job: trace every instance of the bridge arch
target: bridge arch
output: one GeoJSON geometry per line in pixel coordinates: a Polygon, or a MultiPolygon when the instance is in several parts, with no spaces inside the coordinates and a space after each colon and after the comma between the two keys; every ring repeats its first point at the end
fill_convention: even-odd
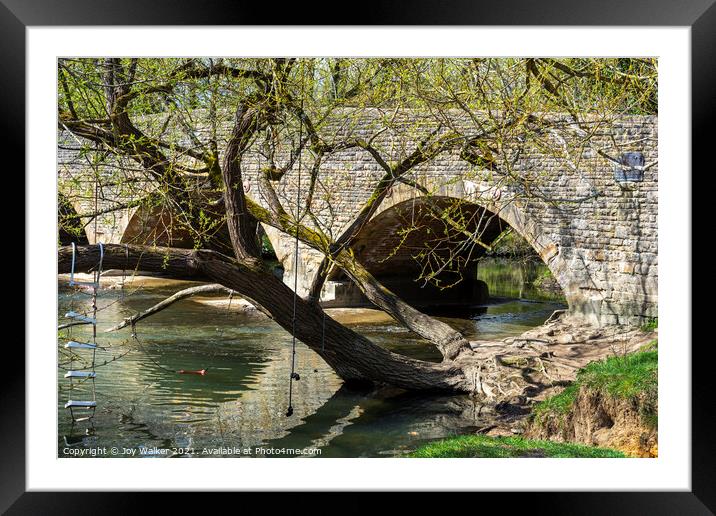
{"type": "MultiPolygon", "coordinates": [[[[396,234],[390,239],[391,227],[395,232],[400,224],[401,214],[408,210],[411,214],[429,202],[438,204],[457,203],[468,213],[482,213],[488,225],[482,232],[481,240],[488,245],[504,230],[510,227],[533,248],[558,282],[563,292],[571,313],[582,316],[589,322],[599,324],[599,306],[602,300],[598,293],[592,299],[585,294],[592,283],[586,264],[576,256],[568,257],[562,251],[559,241],[541,227],[538,220],[505,192],[497,189],[492,185],[463,180],[459,180],[437,186],[427,197],[408,185],[395,185],[374,215],[361,231],[352,247],[368,270],[380,277],[388,272],[385,268],[393,266],[407,267],[406,255],[389,265],[388,260],[378,263],[393,244],[402,237],[396,234]]],[[[340,275],[334,271],[331,279],[340,279],[340,275]]],[[[479,257],[473,255],[465,265],[479,257]]]]}
{"type": "Polygon", "coordinates": [[[120,243],[143,245],[151,245],[189,248],[193,245],[188,234],[184,231],[176,229],[177,225],[173,221],[174,216],[171,210],[160,204],[144,204],[132,209],[127,218],[127,222],[121,235],[120,243]]]}

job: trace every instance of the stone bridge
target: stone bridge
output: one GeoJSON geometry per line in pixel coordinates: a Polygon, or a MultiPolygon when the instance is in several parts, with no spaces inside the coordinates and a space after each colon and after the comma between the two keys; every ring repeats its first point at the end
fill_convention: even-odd
{"type": "MultiPolygon", "coordinates": [[[[479,220],[482,241],[489,243],[509,226],[533,247],[560,284],[571,311],[596,324],[626,323],[635,325],[658,314],[658,194],[657,117],[624,115],[613,122],[576,155],[561,151],[556,140],[555,150],[531,149],[519,157],[515,168],[541,172],[544,178],[538,197],[521,196],[513,187],[499,183],[464,160],[455,152],[442,154],[411,172],[408,177],[431,192],[426,196],[405,183],[394,186],[352,246],[362,263],[392,289],[394,278],[404,278],[401,289],[414,282],[420,271],[414,256],[429,234],[437,234],[445,225],[439,218],[422,218],[421,230],[405,235],[406,220],[423,217],[428,206],[457,206],[472,220],[479,220]],[[608,149],[610,155],[625,161],[623,167],[605,158],[598,149],[608,149]],[[636,164],[652,163],[652,167],[630,168],[636,158],[636,164]]],[[[338,236],[371,195],[372,190],[384,172],[371,155],[360,148],[331,153],[321,164],[321,195],[314,210],[323,229],[338,236]]],[[[137,242],[161,245],[192,246],[186,235],[171,233],[171,214],[157,206],[153,208],[100,204],[100,211],[108,210],[97,218],[97,233],[88,219],[85,228],[88,242],[137,242]]],[[[93,198],[87,157],[78,153],[69,134],[59,133],[59,193],[78,214],[91,212],[93,198]]],[[[264,228],[283,266],[285,282],[293,287],[294,239],[270,227],[264,228]]],[[[321,294],[324,304],[341,304],[355,295],[348,281],[333,271],[321,294]]],[[[301,244],[299,264],[299,294],[305,294],[323,256],[301,244]]],[[[244,160],[247,194],[261,203],[261,191],[255,176],[261,164],[258,153],[244,160]]],[[[296,166],[283,181],[279,194],[288,210],[296,208],[296,166]]],[[[477,253],[472,250],[462,263],[468,280],[474,276],[477,253]]],[[[102,198],[121,198],[122,192],[105,190],[120,189],[121,185],[102,185],[102,198]]],[[[468,281],[456,288],[475,289],[475,283],[468,281]]],[[[310,156],[305,155],[304,174],[310,165],[310,156]]]]}

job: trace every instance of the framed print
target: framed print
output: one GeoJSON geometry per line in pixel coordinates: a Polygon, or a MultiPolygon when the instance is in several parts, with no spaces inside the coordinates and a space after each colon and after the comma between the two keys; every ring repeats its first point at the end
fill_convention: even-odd
{"type": "Polygon", "coordinates": [[[708,475],[714,451],[707,433],[707,351],[691,337],[692,162],[709,148],[715,9],[708,1],[646,6],[518,2],[492,10],[462,2],[439,6],[418,1],[408,10],[382,2],[337,23],[290,6],[267,19],[263,6],[193,5],[3,2],[4,117],[9,123],[8,148],[27,150],[14,170],[26,170],[26,330],[24,368],[14,358],[3,389],[5,450],[2,508],[10,513],[59,512],[79,502],[123,512],[133,504],[121,491],[531,491],[517,502],[551,512],[710,513],[716,504],[708,475]]]}

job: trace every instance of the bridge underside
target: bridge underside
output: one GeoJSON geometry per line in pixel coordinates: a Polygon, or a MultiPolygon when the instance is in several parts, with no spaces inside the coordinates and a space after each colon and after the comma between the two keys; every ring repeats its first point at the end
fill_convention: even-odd
{"type": "Polygon", "coordinates": [[[141,206],[132,214],[126,227],[122,233],[120,243],[185,248],[199,247],[213,249],[225,253],[232,253],[232,248],[227,225],[221,218],[221,213],[212,214],[207,211],[205,229],[200,233],[190,231],[173,209],[161,204],[141,206]]]}
{"type": "MultiPolygon", "coordinates": [[[[366,224],[351,247],[358,260],[384,285],[413,306],[433,309],[445,306],[483,304],[488,298],[487,284],[475,278],[477,262],[485,253],[488,246],[508,227],[499,217],[475,204],[449,197],[419,197],[397,204],[381,212],[366,224]]],[[[357,287],[339,270],[335,270],[329,275],[331,298],[323,300],[326,306],[366,306],[370,304],[357,287]]]]}

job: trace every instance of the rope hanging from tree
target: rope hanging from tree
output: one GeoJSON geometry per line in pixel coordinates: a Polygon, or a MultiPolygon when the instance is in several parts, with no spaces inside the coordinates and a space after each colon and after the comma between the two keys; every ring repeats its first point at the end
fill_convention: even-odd
{"type": "Polygon", "coordinates": [[[296,210],[295,215],[295,224],[294,269],[294,287],[292,329],[291,371],[289,379],[289,398],[286,416],[290,417],[293,413],[292,399],[293,395],[293,380],[300,380],[299,374],[295,372],[296,339],[297,295],[298,275],[299,253],[299,233],[300,213],[301,191],[302,149],[303,136],[304,84],[303,63],[301,63],[301,87],[300,91],[301,99],[301,106],[299,124],[299,146],[297,176],[296,210]]]}
{"type": "MultiPolygon", "coordinates": [[[[73,287],[89,286],[92,290],[91,303],[91,318],[86,314],[80,314],[72,310],[64,316],[87,323],[92,324],[92,337],[90,342],[80,342],[70,341],[65,344],[65,348],[70,349],[70,368],[63,377],[69,379],[69,399],[64,405],[65,409],[69,409],[72,426],[81,421],[88,421],[90,426],[94,429],[94,419],[97,403],[97,397],[95,380],[96,376],[97,326],[97,298],[102,273],[104,254],[104,245],[99,241],[99,260],[93,272],[93,281],[89,283],[75,280],[76,250],[76,243],[72,241],[72,261],[69,285],[73,287]],[[74,369],[75,354],[74,350],[91,350],[91,359],[89,370],[74,369]],[[74,393],[75,382],[85,383],[89,380],[91,388],[91,400],[80,400],[74,399],[74,393]],[[84,415],[78,418],[75,411],[89,411],[84,415]]],[[[97,221],[100,180],[98,167],[94,167],[95,178],[94,189],[94,237],[97,241],[97,221]]],[[[88,426],[86,432],[91,431],[88,426]]]]}
{"type": "MultiPolygon", "coordinates": [[[[171,369],[157,362],[148,352],[142,341],[140,339],[136,330],[136,321],[131,321],[131,335],[134,340],[140,349],[144,352],[147,357],[154,365],[163,370],[171,373],[182,374],[190,374],[202,376],[206,375],[210,369],[214,368],[216,366],[210,366],[195,370],[182,369],[176,370],[171,369]]],[[[233,298],[234,292],[230,290],[227,307],[227,320],[230,315],[231,306],[233,298]]],[[[220,331],[220,337],[223,337],[224,332],[223,327],[220,331]]],[[[214,352],[213,356],[214,358],[213,362],[216,363],[216,355],[214,352]]]]}
{"type": "MultiPolygon", "coordinates": [[[[192,374],[202,376],[204,377],[211,367],[206,367],[196,370],[187,370],[185,369],[173,370],[161,364],[154,359],[148,351],[139,337],[136,328],[136,321],[132,320],[131,325],[131,336],[137,345],[144,353],[147,358],[157,367],[169,373],[184,374],[192,374]]],[[[127,244],[125,244],[125,265],[122,274],[122,291],[124,288],[124,282],[129,256],[129,248],[127,244]]],[[[229,301],[227,309],[227,313],[230,310],[233,294],[233,290],[229,296],[229,301]]],[[[223,337],[223,329],[221,334],[223,337]]],[[[122,292],[122,298],[124,297],[122,292]]]]}

